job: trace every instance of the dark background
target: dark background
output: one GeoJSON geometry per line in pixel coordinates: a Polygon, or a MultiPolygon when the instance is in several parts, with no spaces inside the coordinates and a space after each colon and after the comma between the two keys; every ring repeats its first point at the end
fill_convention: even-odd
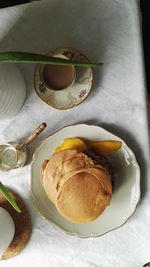
{"type": "MultiPolygon", "coordinates": [[[[142,17],[142,26],[143,44],[144,53],[145,65],[146,78],[148,94],[150,95],[150,36],[149,38],[150,32],[150,7],[149,9],[150,4],[150,0],[140,0],[140,6],[142,17]]],[[[22,4],[27,3],[34,0],[0,0],[0,8],[9,7],[7,6],[22,4]]]]}
{"type": "Polygon", "coordinates": [[[22,4],[30,2],[30,0],[0,0],[0,8],[9,7],[10,6],[22,4]]]}
{"type": "Polygon", "coordinates": [[[142,0],[140,1],[140,5],[142,16],[142,24],[143,42],[144,53],[145,65],[146,77],[147,85],[147,89],[150,96],[150,0],[142,0]]]}

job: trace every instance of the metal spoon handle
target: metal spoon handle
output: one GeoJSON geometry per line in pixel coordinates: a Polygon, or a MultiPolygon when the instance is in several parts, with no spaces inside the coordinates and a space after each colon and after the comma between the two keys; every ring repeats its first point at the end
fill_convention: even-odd
{"type": "Polygon", "coordinates": [[[25,139],[23,143],[20,145],[19,145],[17,149],[21,150],[25,148],[26,148],[26,146],[30,144],[46,127],[48,125],[45,123],[41,123],[33,132],[29,137],[25,139]]]}

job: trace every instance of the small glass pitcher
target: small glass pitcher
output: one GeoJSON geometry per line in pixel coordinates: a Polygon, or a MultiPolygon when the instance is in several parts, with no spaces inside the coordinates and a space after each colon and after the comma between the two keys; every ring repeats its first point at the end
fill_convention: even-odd
{"type": "Polygon", "coordinates": [[[24,141],[21,145],[18,141],[14,142],[4,143],[5,144],[0,144],[0,171],[6,171],[24,166],[26,162],[27,158],[27,146],[43,131],[46,127],[46,123],[41,123],[30,136],[26,139],[24,141]]]}

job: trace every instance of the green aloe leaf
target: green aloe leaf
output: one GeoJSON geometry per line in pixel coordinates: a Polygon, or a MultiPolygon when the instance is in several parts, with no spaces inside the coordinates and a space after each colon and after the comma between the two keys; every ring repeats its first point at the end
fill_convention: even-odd
{"type": "Polygon", "coordinates": [[[11,62],[16,63],[37,63],[46,64],[65,65],[83,66],[86,67],[98,67],[104,64],[102,63],[91,63],[87,62],[87,63],[73,61],[50,56],[38,54],[22,52],[0,52],[0,63],[7,63],[11,62]]]}
{"type": "Polygon", "coordinates": [[[21,211],[17,204],[6,188],[0,181],[0,192],[8,201],[16,211],[20,213],[21,211]]]}

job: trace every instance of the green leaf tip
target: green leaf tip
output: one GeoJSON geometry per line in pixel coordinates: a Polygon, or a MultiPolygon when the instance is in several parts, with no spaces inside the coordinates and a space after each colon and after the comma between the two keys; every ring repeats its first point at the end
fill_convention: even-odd
{"type": "Polygon", "coordinates": [[[21,211],[16,202],[10,194],[4,185],[0,182],[0,192],[7,200],[11,205],[17,212],[21,213],[21,211]]]}

